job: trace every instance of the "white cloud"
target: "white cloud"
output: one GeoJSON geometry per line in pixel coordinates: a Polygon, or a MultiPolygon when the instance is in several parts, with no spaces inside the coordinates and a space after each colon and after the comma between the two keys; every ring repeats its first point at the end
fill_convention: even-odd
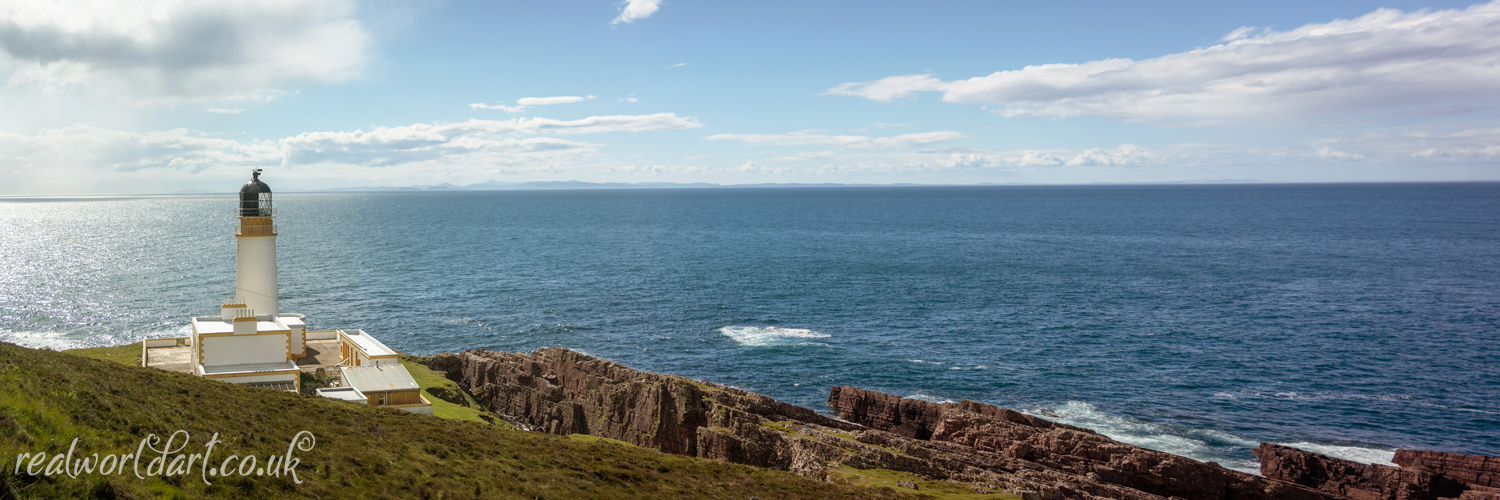
{"type": "Polygon", "coordinates": [[[512,134],[573,134],[615,132],[638,132],[702,127],[696,120],[664,113],[652,115],[598,116],[569,121],[530,117],[505,121],[479,120],[447,124],[420,124],[343,132],[309,132],[273,141],[239,141],[182,129],[143,133],[121,132],[83,125],[43,130],[35,135],[0,133],[0,169],[56,169],[105,170],[126,172],[157,168],[199,172],[220,167],[342,165],[374,167],[451,165],[467,168],[484,165],[560,166],[595,155],[599,145],[547,137],[516,138],[512,134]]]}
{"type": "Polygon", "coordinates": [[[873,138],[865,136],[837,135],[818,134],[804,131],[784,134],[718,134],[706,137],[710,140],[737,140],[749,145],[786,146],[817,145],[828,145],[856,148],[912,147],[969,137],[967,134],[953,131],[941,131],[906,134],[890,137],[873,138]]]}
{"type": "Polygon", "coordinates": [[[825,159],[835,156],[834,151],[816,151],[812,152],[804,152],[787,155],[768,158],[769,161],[804,161],[816,159],[825,159]]]}
{"type": "Polygon", "coordinates": [[[1354,161],[1367,159],[1364,155],[1356,153],[1351,153],[1334,149],[1330,147],[1322,147],[1313,152],[1310,156],[1326,161],[1354,161]]]}
{"type": "Polygon", "coordinates": [[[925,91],[941,91],[945,89],[948,83],[931,76],[932,75],[911,75],[893,76],[870,82],[846,82],[828,90],[825,94],[861,97],[882,102],[891,102],[895,100],[909,98],[916,92],[925,91]]]}
{"type": "Polygon", "coordinates": [[[686,174],[706,172],[710,172],[714,170],[713,168],[701,166],[671,166],[651,164],[630,164],[610,168],[611,172],[654,176],[672,174],[686,174]]]}
{"type": "Polygon", "coordinates": [[[1365,159],[1380,161],[1407,163],[1412,161],[1442,163],[1495,164],[1500,163],[1500,128],[1466,130],[1454,133],[1434,133],[1416,132],[1392,135],[1372,134],[1315,142],[1312,146],[1320,149],[1313,154],[1320,159],[1342,161],[1365,159]]]}
{"type": "Polygon", "coordinates": [[[595,99],[594,95],[586,96],[567,96],[545,97],[527,97],[518,99],[517,103],[522,106],[537,106],[574,103],[595,99]]]}
{"type": "Polygon", "coordinates": [[[432,162],[469,165],[511,165],[572,160],[595,154],[597,145],[546,137],[521,139],[486,137],[482,134],[466,134],[455,137],[393,134],[333,134],[305,134],[281,140],[279,145],[284,157],[283,166],[321,165],[353,165],[383,167],[432,162]]]}
{"type": "Polygon", "coordinates": [[[246,110],[242,108],[229,109],[227,108],[209,108],[204,111],[211,113],[222,114],[239,114],[246,110]]]}
{"type": "Polygon", "coordinates": [[[273,86],[301,81],[340,83],[360,76],[371,56],[373,39],[354,17],[355,3],[351,0],[288,0],[273,2],[223,2],[211,0],[146,0],[140,1],[62,2],[20,1],[0,2],[0,74],[10,86],[39,88],[49,93],[79,89],[133,102],[234,99],[267,94],[273,86]]]}
{"type": "Polygon", "coordinates": [[[1103,169],[1150,167],[1186,168],[1217,167],[1228,165],[1286,163],[1275,159],[1267,152],[1250,149],[1199,144],[1178,144],[1155,148],[1123,144],[1113,148],[1091,148],[1082,150],[1060,149],[1022,149],[1003,151],[932,149],[905,151],[854,150],[826,155],[809,154],[807,158],[782,157],[769,159],[774,161],[816,158],[827,164],[817,170],[820,174],[843,175],[916,173],[993,172],[1063,172],[1071,170],[1086,169],[1097,172],[1103,169]]]}
{"type": "Polygon", "coordinates": [[[484,109],[501,110],[513,113],[518,113],[522,112],[527,108],[524,106],[510,106],[499,104],[492,105],[481,103],[473,103],[468,106],[472,109],[484,109]]]}
{"type": "Polygon", "coordinates": [[[681,63],[678,63],[667,67],[667,68],[664,69],[671,69],[685,66],[688,64],[684,62],[681,63]]]}
{"type": "Polygon", "coordinates": [[[528,107],[561,104],[576,103],[597,98],[592,94],[587,96],[526,97],[517,100],[517,106],[508,106],[501,104],[490,105],[482,103],[475,103],[469,105],[471,109],[488,109],[501,110],[513,113],[519,113],[523,111],[528,107]]]}
{"type": "Polygon", "coordinates": [[[703,126],[694,119],[679,117],[671,113],[649,115],[598,116],[569,121],[540,118],[524,118],[505,121],[477,120],[447,124],[417,124],[400,127],[378,127],[370,131],[334,132],[310,132],[283,139],[279,143],[288,164],[349,163],[368,165],[396,164],[476,151],[500,151],[510,154],[564,150],[591,149],[593,145],[550,138],[512,139],[497,140],[494,136],[513,133],[536,134],[573,134],[615,132],[638,132],[694,128],[703,126]]]}
{"type": "Polygon", "coordinates": [[[102,169],[127,172],[151,168],[166,168],[198,172],[207,168],[223,166],[228,167],[273,165],[280,162],[280,155],[274,142],[262,141],[243,143],[230,139],[208,137],[183,129],[156,132],[138,133],[107,130],[85,125],[75,125],[60,129],[45,129],[34,135],[0,133],[0,165],[5,168],[40,169],[102,169]]]}
{"type": "Polygon", "coordinates": [[[648,18],[658,10],[662,0],[626,0],[625,5],[618,16],[612,20],[610,24],[629,23],[648,18]]]}
{"type": "Polygon", "coordinates": [[[941,91],[943,102],[999,105],[990,111],[1005,117],[1055,118],[1093,116],[1133,121],[1199,120],[1229,118],[1302,116],[1381,109],[1394,110],[1463,104],[1500,97],[1500,0],[1496,1],[1459,10],[1403,12],[1384,8],[1355,19],[1308,25],[1285,32],[1241,28],[1225,36],[1226,43],[1145,60],[1109,59],[1076,64],[1047,64],[955,81],[943,81],[927,74],[895,76],[869,82],[844,83],[829,90],[827,94],[855,96],[885,102],[912,97],[916,92],[941,91]]]}
{"type": "Polygon", "coordinates": [[[497,128],[523,133],[542,134],[548,133],[567,134],[614,132],[634,132],[691,129],[704,126],[693,117],[678,117],[675,113],[658,113],[647,115],[625,115],[595,116],[577,120],[566,121],[542,118],[518,119],[505,122],[498,122],[497,128]]]}

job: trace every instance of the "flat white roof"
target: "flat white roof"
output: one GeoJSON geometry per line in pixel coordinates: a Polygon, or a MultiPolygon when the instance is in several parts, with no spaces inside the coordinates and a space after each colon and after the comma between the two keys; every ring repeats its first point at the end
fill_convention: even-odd
{"type": "Polygon", "coordinates": [[[315,390],[316,394],[328,398],[354,402],[367,402],[369,398],[352,387],[341,387],[339,388],[320,388],[315,390]]]}
{"type": "Polygon", "coordinates": [[[401,365],[382,365],[380,366],[341,367],[342,377],[349,387],[353,388],[365,393],[372,392],[383,392],[409,390],[420,390],[419,386],[406,368],[401,365]]]}
{"type": "Polygon", "coordinates": [[[299,369],[295,362],[291,361],[277,363],[260,363],[205,366],[200,364],[198,368],[203,375],[216,375],[250,373],[268,372],[299,369]]]}
{"type": "Polygon", "coordinates": [[[339,330],[358,346],[368,356],[376,356],[397,355],[398,353],[385,345],[373,337],[360,330],[339,330]]]}
{"type": "MultiPolygon", "coordinates": [[[[218,316],[209,316],[205,317],[195,317],[192,321],[194,327],[199,334],[225,333],[233,333],[233,322],[224,320],[218,316]]],[[[278,318],[267,315],[257,315],[257,332],[278,331],[286,331],[291,329],[278,318]]]]}
{"type": "Polygon", "coordinates": [[[305,327],[305,320],[299,315],[291,315],[283,314],[277,318],[280,323],[292,328],[305,327]]]}

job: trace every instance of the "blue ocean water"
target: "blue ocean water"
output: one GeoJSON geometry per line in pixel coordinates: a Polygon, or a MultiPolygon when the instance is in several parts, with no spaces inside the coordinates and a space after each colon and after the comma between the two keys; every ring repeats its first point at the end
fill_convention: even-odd
{"type": "MultiPolygon", "coordinates": [[[[282,311],[306,314],[312,328],[363,328],[405,353],[423,354],[477,348],[517,351],[560,345],[641,368],[723,383],[825,411],[829,386],[848,385],[932,400],[973,399],[1090,427],[1121,440],[1248,470],[1256,468],[1248,449],[1265,440],[1373,462],[1388,461],[1392,447],[1500,454],[1500,183],[1450,184],[822,188],[469,192],[297,193],[276,195],[282,311]]],[[[56,348],[113,344],[183,332],[191,315],[213,313],[234,287],[233,194],[0,199],[0,341],[56,348]]]]}

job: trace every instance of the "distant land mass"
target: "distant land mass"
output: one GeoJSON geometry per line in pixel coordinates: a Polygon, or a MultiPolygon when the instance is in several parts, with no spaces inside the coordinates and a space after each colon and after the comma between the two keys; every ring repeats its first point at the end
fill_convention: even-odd
{"type": "MultiPolygon", "coordinates": [[[[308,189],[284,188],[278,192],[358,192],[381,191],[465,191],[601,189],[700,189],[723,188],[801,188],[856,187],[979,186],[1024,185],[1019,183],[933,184],[905,183],[875,184],[819,183],[774,183],[740,184],[651,182],[629,183],[620,182],[550,181],[507,182],[491,180],[485,182],[466,185],[457,185],[449,183],[419,186],[367,186],[336,188],[308,189]]],[[[1192,180],[1118,183],[1102,182],[1093,184],[1097,185],[1112,184],[1226,184],[1259,183],[1264,181],[1249,179],[1220,179],[1216,180],[1192,180]]],[[[196,189],[177,191],[178,194],[200,194],[214,192],[196,189]]]]}

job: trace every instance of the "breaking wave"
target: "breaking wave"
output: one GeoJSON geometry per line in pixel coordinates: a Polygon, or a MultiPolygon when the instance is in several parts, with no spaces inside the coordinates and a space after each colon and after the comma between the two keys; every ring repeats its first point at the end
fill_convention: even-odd
{"type": "MultiPolygon", "coordinates": [[[[1026,413],[1046,419],[1090,429],[1120,442],[1183,456],[1205,462],[1216,462],[1227,468],[1254,474],[1259,474],[1259,462],[1252,456],[1247,457],[1246,450],[1259,447],[1258,441],[1219,430],[1181,427],[1149,423],[1131,418],[1106,413],[1085,402],[1071,401],[1064,404],[1028,410],[1026,413]]],[[[1328,445],[1306,442],[1277,443],[1338,458],[1364,463],[1389,464],[1395,451],[1367,447],[1328,445]]]]}
{"type": "Polygon", "coordinates": [[[829,338],[830,335],[805,329],[774,327],[746,326],[725,326],[716,330],[743,346],[757,347],[762,346],[789,345],[824,345],[816,342],[808,342],[809,339],[818,339],[829,338]]]}

